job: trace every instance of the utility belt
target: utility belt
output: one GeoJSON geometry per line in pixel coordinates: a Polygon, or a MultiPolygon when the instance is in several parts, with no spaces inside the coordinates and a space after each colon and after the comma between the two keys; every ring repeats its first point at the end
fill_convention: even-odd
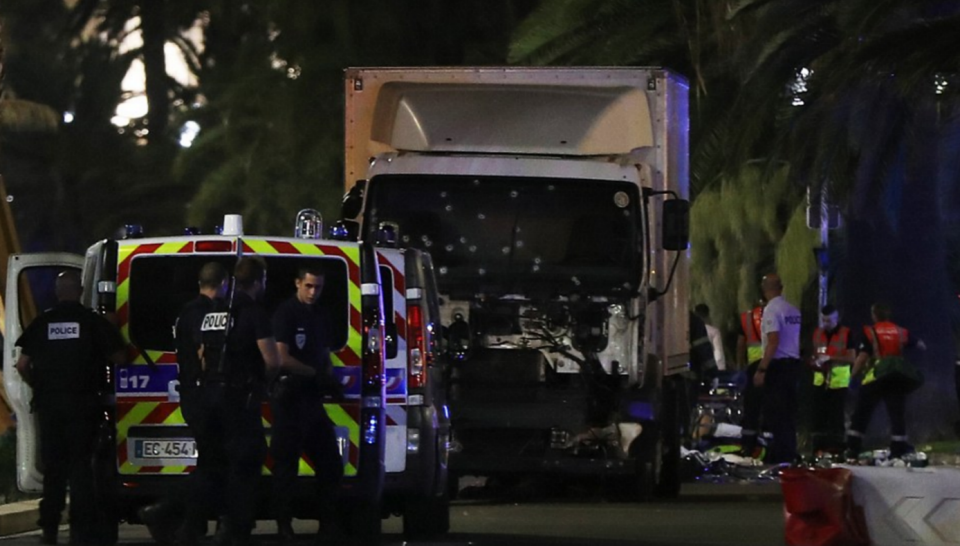
{"type": "Polygon", "coordinates": [[[212,377],[210,378],[201,378],[198,382],[200,386],[214,386],[225,387],[233,389],[252,391],[258,387],[258,383],[251,378],[241,378],[212,377]]]}
{"type": "Polygon", "coordinates": [[[794,364],[800,365],[800,358],[784,357],[786,358],[775,358],[770,361],[770,366],[784,366],[794,364]]]}
{"type": "Polygon", "coordinates": [[[288,401],[300,397],[321,397],[325,394],[314,377],[303,377],[292,374],[285,373],[276,377],[271,383],[269,388],[270,398],[276,401],[288,401]]]}

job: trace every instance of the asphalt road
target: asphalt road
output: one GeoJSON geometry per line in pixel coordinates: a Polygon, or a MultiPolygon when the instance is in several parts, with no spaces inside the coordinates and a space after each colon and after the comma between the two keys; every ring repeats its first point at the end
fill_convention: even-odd
{"type": "MultiPolygon", "coordinates": [[[[451,507],[451,533],[443,538],[430,541],[405,541],[401,533],[402,523],[398,517],[384,521],[382,545],[386,546],[422,544],[476,546],[480,545],[641,546],[727,546],[770,546],[784,543],[783,510],[777,483],[755,484],[724,484],[686,484],[679,500],[667,502],[633,503],[608,501],[588,493],[578,498],[576,493],[552,498],[524,498],[520,495],[468,495],[467,499],[455,501],[451,507]]],[[[123,525],[119,543],[126,545],[146,545],[153,544],[143,526],[123,525]]],[[[35,546],[38,542],[38,532],[0,538],[0,546],[35,546]]],[[[256,531],[260,544],[275,543],[275,525],[261,520],[256,531]]],[[[297,521],[297,532],[303,535],[302,544],[314,544],[315,522],[297,521]]],[[[64,527],[59,542],[66,545],[68,532],[64,527]]]]}

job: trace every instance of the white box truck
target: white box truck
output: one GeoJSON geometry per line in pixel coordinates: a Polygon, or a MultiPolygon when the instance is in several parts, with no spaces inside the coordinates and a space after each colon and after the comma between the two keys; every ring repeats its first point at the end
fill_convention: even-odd
{"type": "Polygon", "coordinates": [[[504,476],[537,473],[606,477],[634,493],[674,495],[679,491],[680,439],[687,420],[683,376],[688,367],[688,83],[683,77],[661,68],[418,67],[414,68],[352,68],[345,71],[345,219],[354,221],[360,239],[369,240],[392,230],[401,245],[420,248],[432,254],[441,295],[447,393],[453,432],[449,455],[450,475],[504,476]]]}

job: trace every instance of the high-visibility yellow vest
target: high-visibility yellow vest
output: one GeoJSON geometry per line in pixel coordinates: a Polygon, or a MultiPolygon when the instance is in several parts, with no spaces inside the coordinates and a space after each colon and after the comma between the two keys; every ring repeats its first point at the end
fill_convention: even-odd
{"type": "Polygon", "coordinates": [[[757,306],[751,310],[741,313],[741,327],[746,340],[747,360],[748,364],[761,360],[763,355],[761,329],[763,307],[757,306]]]}
{"type": "MultiPolygon", "coordinates": [[[[830,336],[821,327],[815,330],[813,338],[814,349],[818,355],[824,354],[833,357],[843,354],[848,349],[850,329],[844,326],[840,326],[830,336]]],[[[849,387],[851,376],[851,363],[829,359],[825,370],[814,370],[813,379],[813,384],[818,387],[826,385],[830,389],[841,389],[849,387]]]]}

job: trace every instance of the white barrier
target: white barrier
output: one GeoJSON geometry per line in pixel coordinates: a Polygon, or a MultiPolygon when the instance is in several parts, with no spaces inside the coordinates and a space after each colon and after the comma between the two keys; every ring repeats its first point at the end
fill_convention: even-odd
{"type": "Polygon", "coordinates": [[[934,467],[916,468],[848,466],[853,475],[851,490],[854,503],[863,508],[869,535],[873,546],[935,545],[960,545],[960,469],[948,467],[934,467]]]}

